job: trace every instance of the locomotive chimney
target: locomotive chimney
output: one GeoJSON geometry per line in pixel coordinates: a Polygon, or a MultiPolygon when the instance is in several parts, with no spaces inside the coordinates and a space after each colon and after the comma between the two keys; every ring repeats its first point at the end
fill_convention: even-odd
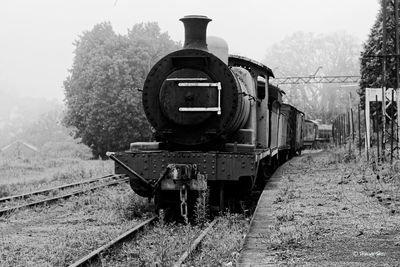
{"type": "Polygon", "coordinates": [[[207,28],[207,24],[212,20],[207,17],[199,15],[190,15],[180,19],[183,22],[185,30],[185,36],[184,49],[198,49],[207,51],[206,32],[207,28]]]}

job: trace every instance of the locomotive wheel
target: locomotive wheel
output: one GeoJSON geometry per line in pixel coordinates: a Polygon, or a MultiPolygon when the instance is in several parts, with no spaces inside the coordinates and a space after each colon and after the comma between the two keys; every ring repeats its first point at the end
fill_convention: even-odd
{"type": "Polygon", "coordinates": [[[282,156],[282,159],[280,161],[280,165],[281,165],[288,161],[289,159],[289,152],[285,152],[282,156]]]}
{"type": "Polygon", "coordinates": [[[264,182],[265,181],[266,182],[270,177],[272,173],[271,168],[269,165],[264,165],[261,170],[262,175],[261,173],[261,175],[264,182]]]}
{"type": "Polygon", "coordinates": [[[257,183],[264,185],[265,183],[269,178],[273,172],[273,168],[271,164],[268,164],[268,159],[264,159],[260,162],[257,177],[257,183]]]}
{"type": "Polygon", "coordinates": [[[279,164],[278,160],[275,156],[272,160],[272,168],[273,172],[278,168],[279,164]]]}

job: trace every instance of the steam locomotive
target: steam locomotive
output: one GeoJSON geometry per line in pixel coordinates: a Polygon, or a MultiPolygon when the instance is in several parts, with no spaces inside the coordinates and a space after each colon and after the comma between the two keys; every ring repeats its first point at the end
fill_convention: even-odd
{"type": "Polygon", "coordinates": [[[292,106],[282,103],[282,90],[269,84],[269,78],[273,76],[272,70],[260,63],[244,57],[228,54],[228,45],[223,39],[216,37],[206,37],[207,24],[212,20],[205,16],[192,16],[182,18],[185,30],[185,39],[183,49],[170,53],[153,66],[145,81],[142,96],[142,102],[147,119],[155,130],[155,142],[132,142],[129,151],[108,154],[115,162],[115,173],[129,175],[131,188],[142,197],[155,198],[156,209],[163,209],[174,205],[180,208],[182,216],[188,216],[188,209],[202,192],[207,191],[209,206],[215,210],[224,210],[233,201],[242,199],[248,195],[257,184],[263,184],[269,175],[279,164],[300,153],[303,145],[304,114],[292,106]]]}

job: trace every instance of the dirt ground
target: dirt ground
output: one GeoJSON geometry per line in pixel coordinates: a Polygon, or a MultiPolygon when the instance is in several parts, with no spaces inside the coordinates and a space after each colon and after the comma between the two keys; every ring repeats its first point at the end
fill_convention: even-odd
{"type": "Polygon", "coordinates": [[[395,167],[399,165],[367,163],[358,159],[344,151],[337,150],[333,152],[322,151],[317,153],[308,153],[285,164],[283,169],[279,188],[272,206],[273,218],[267,230],[260,236],[271,266],[400,266],[400,173],[395,167]]]}

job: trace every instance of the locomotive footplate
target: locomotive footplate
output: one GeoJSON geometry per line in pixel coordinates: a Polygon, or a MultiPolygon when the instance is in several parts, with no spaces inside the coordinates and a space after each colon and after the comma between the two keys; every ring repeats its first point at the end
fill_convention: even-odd
{"type": "Polygon", "coordinates": [[[206,175],[202,174],[199,172],[196,164],[168,164],[167,169],[167,173],[161,181],[160,186],[161,190],[180,190],[184,185],[189,190],[193,190],[202,191],[207,189],[207,182],[206,175]]]}
{"type": "MultiPolygon", "coordinates": [[[[177,168],[182,169],[182,165],[192,166],[196,165],[196,170],[197,174],[207,175],[207,181],[215,181],[219,180],[232,181],[238,181],[241,176],[251,176],[255,175],[257,164],[257,153],[250,153],[246,154],[242,153],[226,152],[209,152],[187,151],[177,151],[173,152],[158,150],[154,151],[137,151],[121,152],[115,153],[115,157],[135,171],[141,176],[150,182],[159,180],[160,176],[167,168],[170,164],[174,164],[177,168]]],[[[135,180],[135,177],[120,165],[116,163],[115,168],[115,173],[120,174],[126,174],[135,180]]],[[[166,188],[169,188],[166,184],[166,188]]]]}

